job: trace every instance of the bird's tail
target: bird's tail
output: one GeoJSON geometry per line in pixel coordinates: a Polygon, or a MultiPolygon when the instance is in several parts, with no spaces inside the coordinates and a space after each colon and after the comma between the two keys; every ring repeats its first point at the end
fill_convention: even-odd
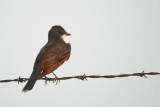
{"type": "Polygon", "coordinates": [[[38,78],[41,72],[39,71],[40,72],[33,71],[30,77],[30,78],[25,86],[22,91],[25,92],[30,91],[33,87],[36,82],[36,81],[38,78]]]}

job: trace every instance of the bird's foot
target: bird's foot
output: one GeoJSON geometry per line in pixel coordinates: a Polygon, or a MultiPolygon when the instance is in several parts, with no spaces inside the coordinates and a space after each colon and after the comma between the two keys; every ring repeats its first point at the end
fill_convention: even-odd
{"type": "Polygon", "coordinates": [[[55,77],[53,81],[53,84],[55,81],[56,85],[55,83],[56,86],[59,82],[60,84],[60,79],[57,77],[59,76],[57,76],[52,72],[55,77]]]}
{"type": "Polygon", "coordinates": [[[45,76],[45,85],[47,85],[47,76],[45,76]]]}

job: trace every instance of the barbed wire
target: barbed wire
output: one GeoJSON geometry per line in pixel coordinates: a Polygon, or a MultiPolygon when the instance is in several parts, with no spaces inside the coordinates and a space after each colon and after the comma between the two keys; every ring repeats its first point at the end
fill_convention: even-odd
{"type": "MultiPolygon", "coordinates": [[[[156,72],[152,72],[146,73],[144,71],[141,73],[136,73],[130,74],[126,74],[112,75],[106,75],[102,76],[98,75],[90,75],[88,76],[84,75],[86,74],[77,76],[65,77],[61,77],[56,79],[56,80],[60,81],[61,80],[65,80],[77,78],[79,80],[87,80],[87,78],[110,78],[108,79],[119,77],[123,77],[136,76],[148,78],[147,77],[146,75],[160,75],[160,73],[156,72]]],[[[14,79],[0,80],[0,83],[10,82],[17,81],[19,83],[21,83],[29,80],[29,78],[24,78],[18,77],[20,78],[14,79]]],[[[55,81],[55,79],[56,78],[42,78],[38,80],[52,81],[55,81]]]]}

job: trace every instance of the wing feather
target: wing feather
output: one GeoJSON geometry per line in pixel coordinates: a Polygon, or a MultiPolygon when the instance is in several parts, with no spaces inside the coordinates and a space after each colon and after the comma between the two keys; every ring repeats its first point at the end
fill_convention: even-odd
{"type": "Polygon", "coordinates": [[[69,59],[71,51],[71,46],[68,42],[67,44],[64,44],[66,45],[62,47],[62,46],[57,47],[59,46],[55,47],[57,48],[53,48],[50,50],[47,51],[49,52],[46,52],[42,65],[42,68],[44,72],[39,76],[42,77],[54,71],[55,70],[67,60],[69,59]]]}

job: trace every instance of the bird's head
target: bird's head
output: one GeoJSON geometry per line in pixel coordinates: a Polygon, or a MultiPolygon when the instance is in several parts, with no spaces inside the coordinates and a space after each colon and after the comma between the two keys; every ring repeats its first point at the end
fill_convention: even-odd
{"type": "Polygon", "coordinates": [[[64,28],[58,25],[56,25],[52,27],[49,32],[49,39],[55,38],[56,37],[64,39],[66,36],[70,36],[72,34],[67,33],[64,28]]]}

